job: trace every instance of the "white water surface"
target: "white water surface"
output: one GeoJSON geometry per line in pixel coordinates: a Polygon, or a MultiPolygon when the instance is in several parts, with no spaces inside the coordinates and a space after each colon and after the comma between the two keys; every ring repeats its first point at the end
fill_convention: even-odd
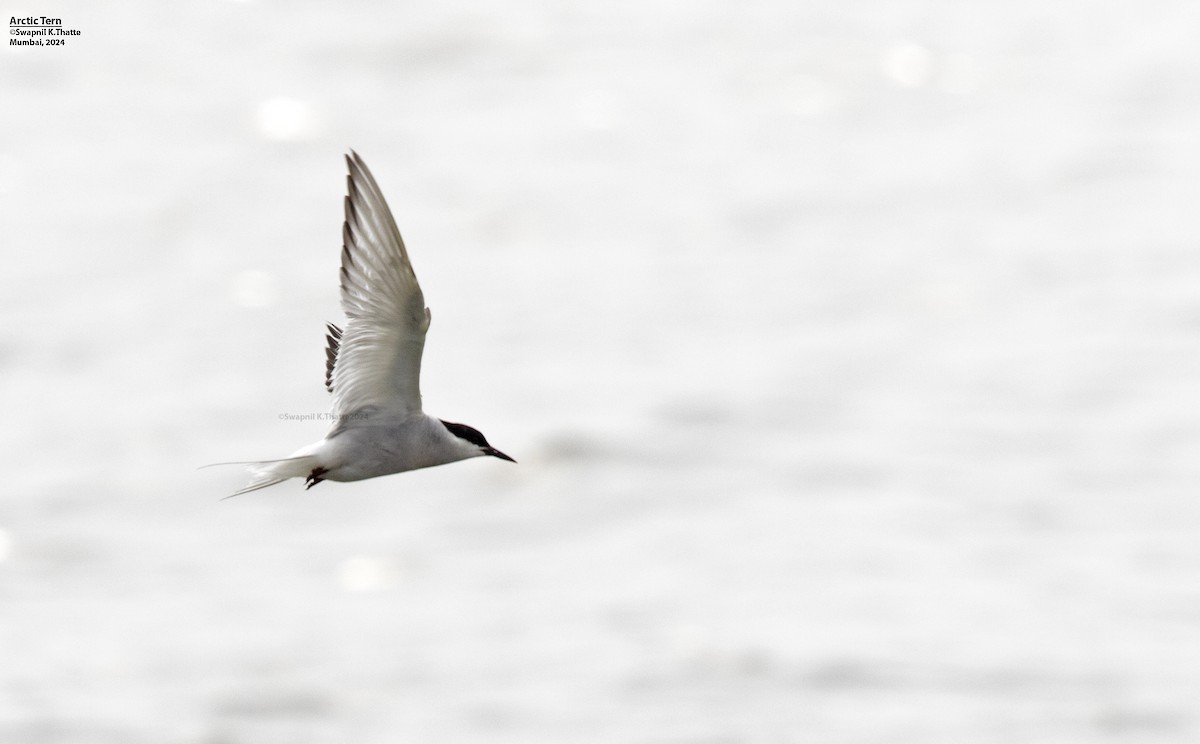
{"type": "Polygon", "coordinates": [[[128,1],[102,4],[58,1],[8,11],[57,17],[82,32],[62,47],[0,49],[0,288],[3,492],[0,502],[0,741],[27,744],[553,743],[606,744],[1178,743],[1200,738],[1200,150],[1200,7],[1192,3],[712,2],[313,3],[128,1]],[[211,461],[280,457],[323,435],[328,423],[287,417],[325,412],[323,322],[340,320],[336,283],[346,148],[369,162],[396,214],[433,313],[422,387],[430,413],[476,426],[521,464],[479,460],[357,484],[286,485],[220,502],[245,481],[238,468],[196,470],[211,461]]]}

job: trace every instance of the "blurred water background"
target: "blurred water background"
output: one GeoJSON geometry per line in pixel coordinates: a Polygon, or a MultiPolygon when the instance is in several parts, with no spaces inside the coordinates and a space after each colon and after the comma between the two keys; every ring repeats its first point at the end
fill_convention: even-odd
{"type": "Polygon", "coordinates": [[[43,2],[7,12],[57,17],[82,32],[63,47],[0,50],[0,215],[4,231],[0,331],[6,465],[0,511],[0,741],[24,744],[249,744],[309,742],[614,742],[640,744],[1179,742],[1200,738],[1200,423],[1200,49],[1196,3],[716,2],[301,2],[43,2]],[[433,314],[422,387],[430,413],[476,426],[520,465],[488,460],[304,492],[298,481],[222,503],[246,478],[237,468],[196,470],[204,462],[279,457],[323,436],[328,424],[281,416],[325,412],[323,322],[341,319],[336,283],[346,148],[372,165],[402,228],[433,314]]]}

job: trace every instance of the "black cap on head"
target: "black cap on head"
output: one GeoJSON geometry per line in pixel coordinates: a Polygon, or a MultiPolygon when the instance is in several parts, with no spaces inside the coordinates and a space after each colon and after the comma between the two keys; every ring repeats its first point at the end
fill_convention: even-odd
{"type": "Polygon", "coordinates": [[[485,454],[515,463],[514,459],[490,446],[482,433],[472,427],[464,424],[448,422],[439,419],[449,432],[457,437],[481,448],[485,454]]]}

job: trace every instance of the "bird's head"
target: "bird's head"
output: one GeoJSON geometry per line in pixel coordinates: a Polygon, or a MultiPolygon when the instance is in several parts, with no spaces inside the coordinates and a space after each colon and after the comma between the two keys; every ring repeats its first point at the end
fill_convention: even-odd
{"type": "Polygon", "coordinates": [[[441,421],[449,433],[456,437],[467,450],[467,457],[490,456],[516,463],[514,459],[491,446],[480,432],[472,427],[463,424],[441,421]]]}

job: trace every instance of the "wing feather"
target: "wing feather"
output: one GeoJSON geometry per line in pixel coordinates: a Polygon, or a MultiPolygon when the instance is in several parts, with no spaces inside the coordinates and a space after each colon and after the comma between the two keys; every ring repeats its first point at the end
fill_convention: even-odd
{"type": "Polygon", "coordinates": [[[383,194],[363,160],[353,150],[346,158],[348,169],[340,276],[342,305],[349,322],[336,334],[331,326],[327,349],[327,386],[333,394],[333,413],[346,416],[367,406],[377,406],[388,411],[421,412],[419,380],[421,361],[430,315],[402,239],[383,194]]]}
{"type": "Polygon", "coordinates": [[[333,371],[335,367],[338,353],[342,336],[342,330],[337,326],[331,323],[327,323],[326,376],[325,381],[326,387],[329,392],[333,392],[333,371]]]}

